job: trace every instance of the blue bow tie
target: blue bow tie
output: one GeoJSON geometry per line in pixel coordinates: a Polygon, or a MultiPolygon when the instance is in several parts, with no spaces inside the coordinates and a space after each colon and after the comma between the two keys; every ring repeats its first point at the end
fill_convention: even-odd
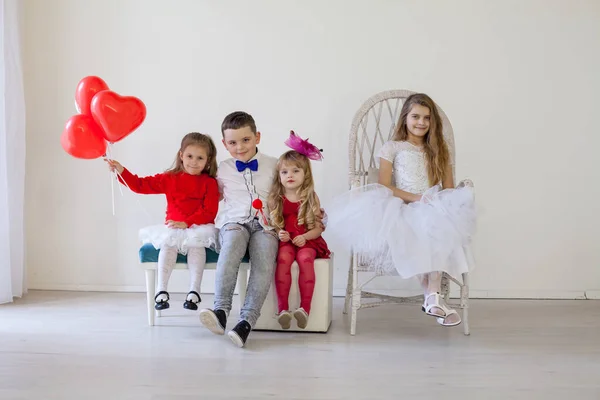
{"type": "Polygon", "coordinates": [[[238,160],[236,160],[236,166],[238,171],[241,172],[248,168],[252,171],[257,171],[258,169],[258,159],[254,159],[246,163],[238,160]]]}

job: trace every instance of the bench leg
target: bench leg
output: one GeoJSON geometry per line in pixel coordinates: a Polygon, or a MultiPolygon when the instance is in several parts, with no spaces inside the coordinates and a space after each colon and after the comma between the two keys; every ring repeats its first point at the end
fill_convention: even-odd
{"type": "Polygon", "coordinates": [[[145,269],[146,282],[147,302],[148,322],[150,326],[154,326],[155,318],[154,299],[154,295],[156,284],[156,271],[152,269],[145,269]]]}
{"type": "Polygon", "coordinates": [[[361,307],[361,302],[362,288],[358,284],[357,258],[353,258],[351,267],[352,271],[352,284],[351,307],[351,322],[350,333],[353,337],[356,333],[357,312],[361,307]]]}
{"type": "Polygon", "coordinates": [[[353,259],[354,255],[352,253],[351,256],[350,263],[349,267],[347,280],[347,284],[345,298],[343,310],[343,314],[347,314],[351,303],[351,298],[353,291],[352,287],[353,281],[353,259]]]}
{"type": "Polygon", "coordinates": [[[464,335],[470,336],[469,319],[468,313],[469,311],[469,273],[463,273],[463,284],[460,289],[460,297],[461,295],[460,305],[463,310],[463,321],[464,335]]]}

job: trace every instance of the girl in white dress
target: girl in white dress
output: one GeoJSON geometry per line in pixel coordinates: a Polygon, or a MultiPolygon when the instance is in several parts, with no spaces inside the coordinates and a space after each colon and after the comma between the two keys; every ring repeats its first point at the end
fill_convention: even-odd
{"type": "Polygon", "coordinates": [[[439,324],[446,326],[455,326],[462,322],[457,312],[447,306],[440,295],[442,272],[461,279],[461,273],[468,272],[472,263],[468,246],[475,231],[476,217],[473,184],[469,181],[464,181],[454,188],[453,169],[448,148],[443,136],[442,121],[433,100],[425,94],[415,94],[408,97],[403,105],[393,140],[385,143],[378,154],[379,164],[378,183],[354,189],[335,199],[328,210],[328,233],[369,259],[382,270],[395,271],[403,278],[418,277],[424,292],[425,299],[422,309],[428,315],[436,317],[439,324]]]}

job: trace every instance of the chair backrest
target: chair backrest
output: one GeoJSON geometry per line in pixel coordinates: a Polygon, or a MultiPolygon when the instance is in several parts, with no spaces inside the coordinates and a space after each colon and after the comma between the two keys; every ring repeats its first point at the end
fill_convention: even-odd
{"type": "MultiPolygon", "coordinates": [[[[379,93],[369,98],[355,114],[351,128],[349,142],[349,182],[350,188],[362,186],[369,183],[376,183],[378,178],[378,171],[376,161],[376,155],[383,144],[392,138],[403,105],[406,98],[415,93],[407,90],[392,90],[379,93]]],[[[441,108],[436,104],[439,113],[442,119],[444,136],[447,143],[454,176],[455,151],[453,131],[449,120],[441,108]]]]}

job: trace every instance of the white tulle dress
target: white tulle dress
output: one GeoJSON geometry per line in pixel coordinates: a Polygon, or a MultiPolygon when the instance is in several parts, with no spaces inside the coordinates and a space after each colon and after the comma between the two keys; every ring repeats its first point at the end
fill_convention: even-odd
{"type": "Polygon", "coordinates": [[[469,246],[476,227],[476,213],[473,184],[469,181],[463,181],[454,189],[441,190],[441,185],[430,187],[423,149],[404,141],[389,141],[381,149],[377,156],[393,163],[393,184],[403,191],[423,195],[420,201],[406,204],[402,199],[395,197],[390,189],[380,184],[371,184],[351,190],[335,198],[326,209],[328,216],[326,232],[337,243],[341,243],[366,257],[374,269],[389,272],[396,271],[403,279],[435,271],[443,271],[456,278],[472,269],[474,265],[469,246]]]}

